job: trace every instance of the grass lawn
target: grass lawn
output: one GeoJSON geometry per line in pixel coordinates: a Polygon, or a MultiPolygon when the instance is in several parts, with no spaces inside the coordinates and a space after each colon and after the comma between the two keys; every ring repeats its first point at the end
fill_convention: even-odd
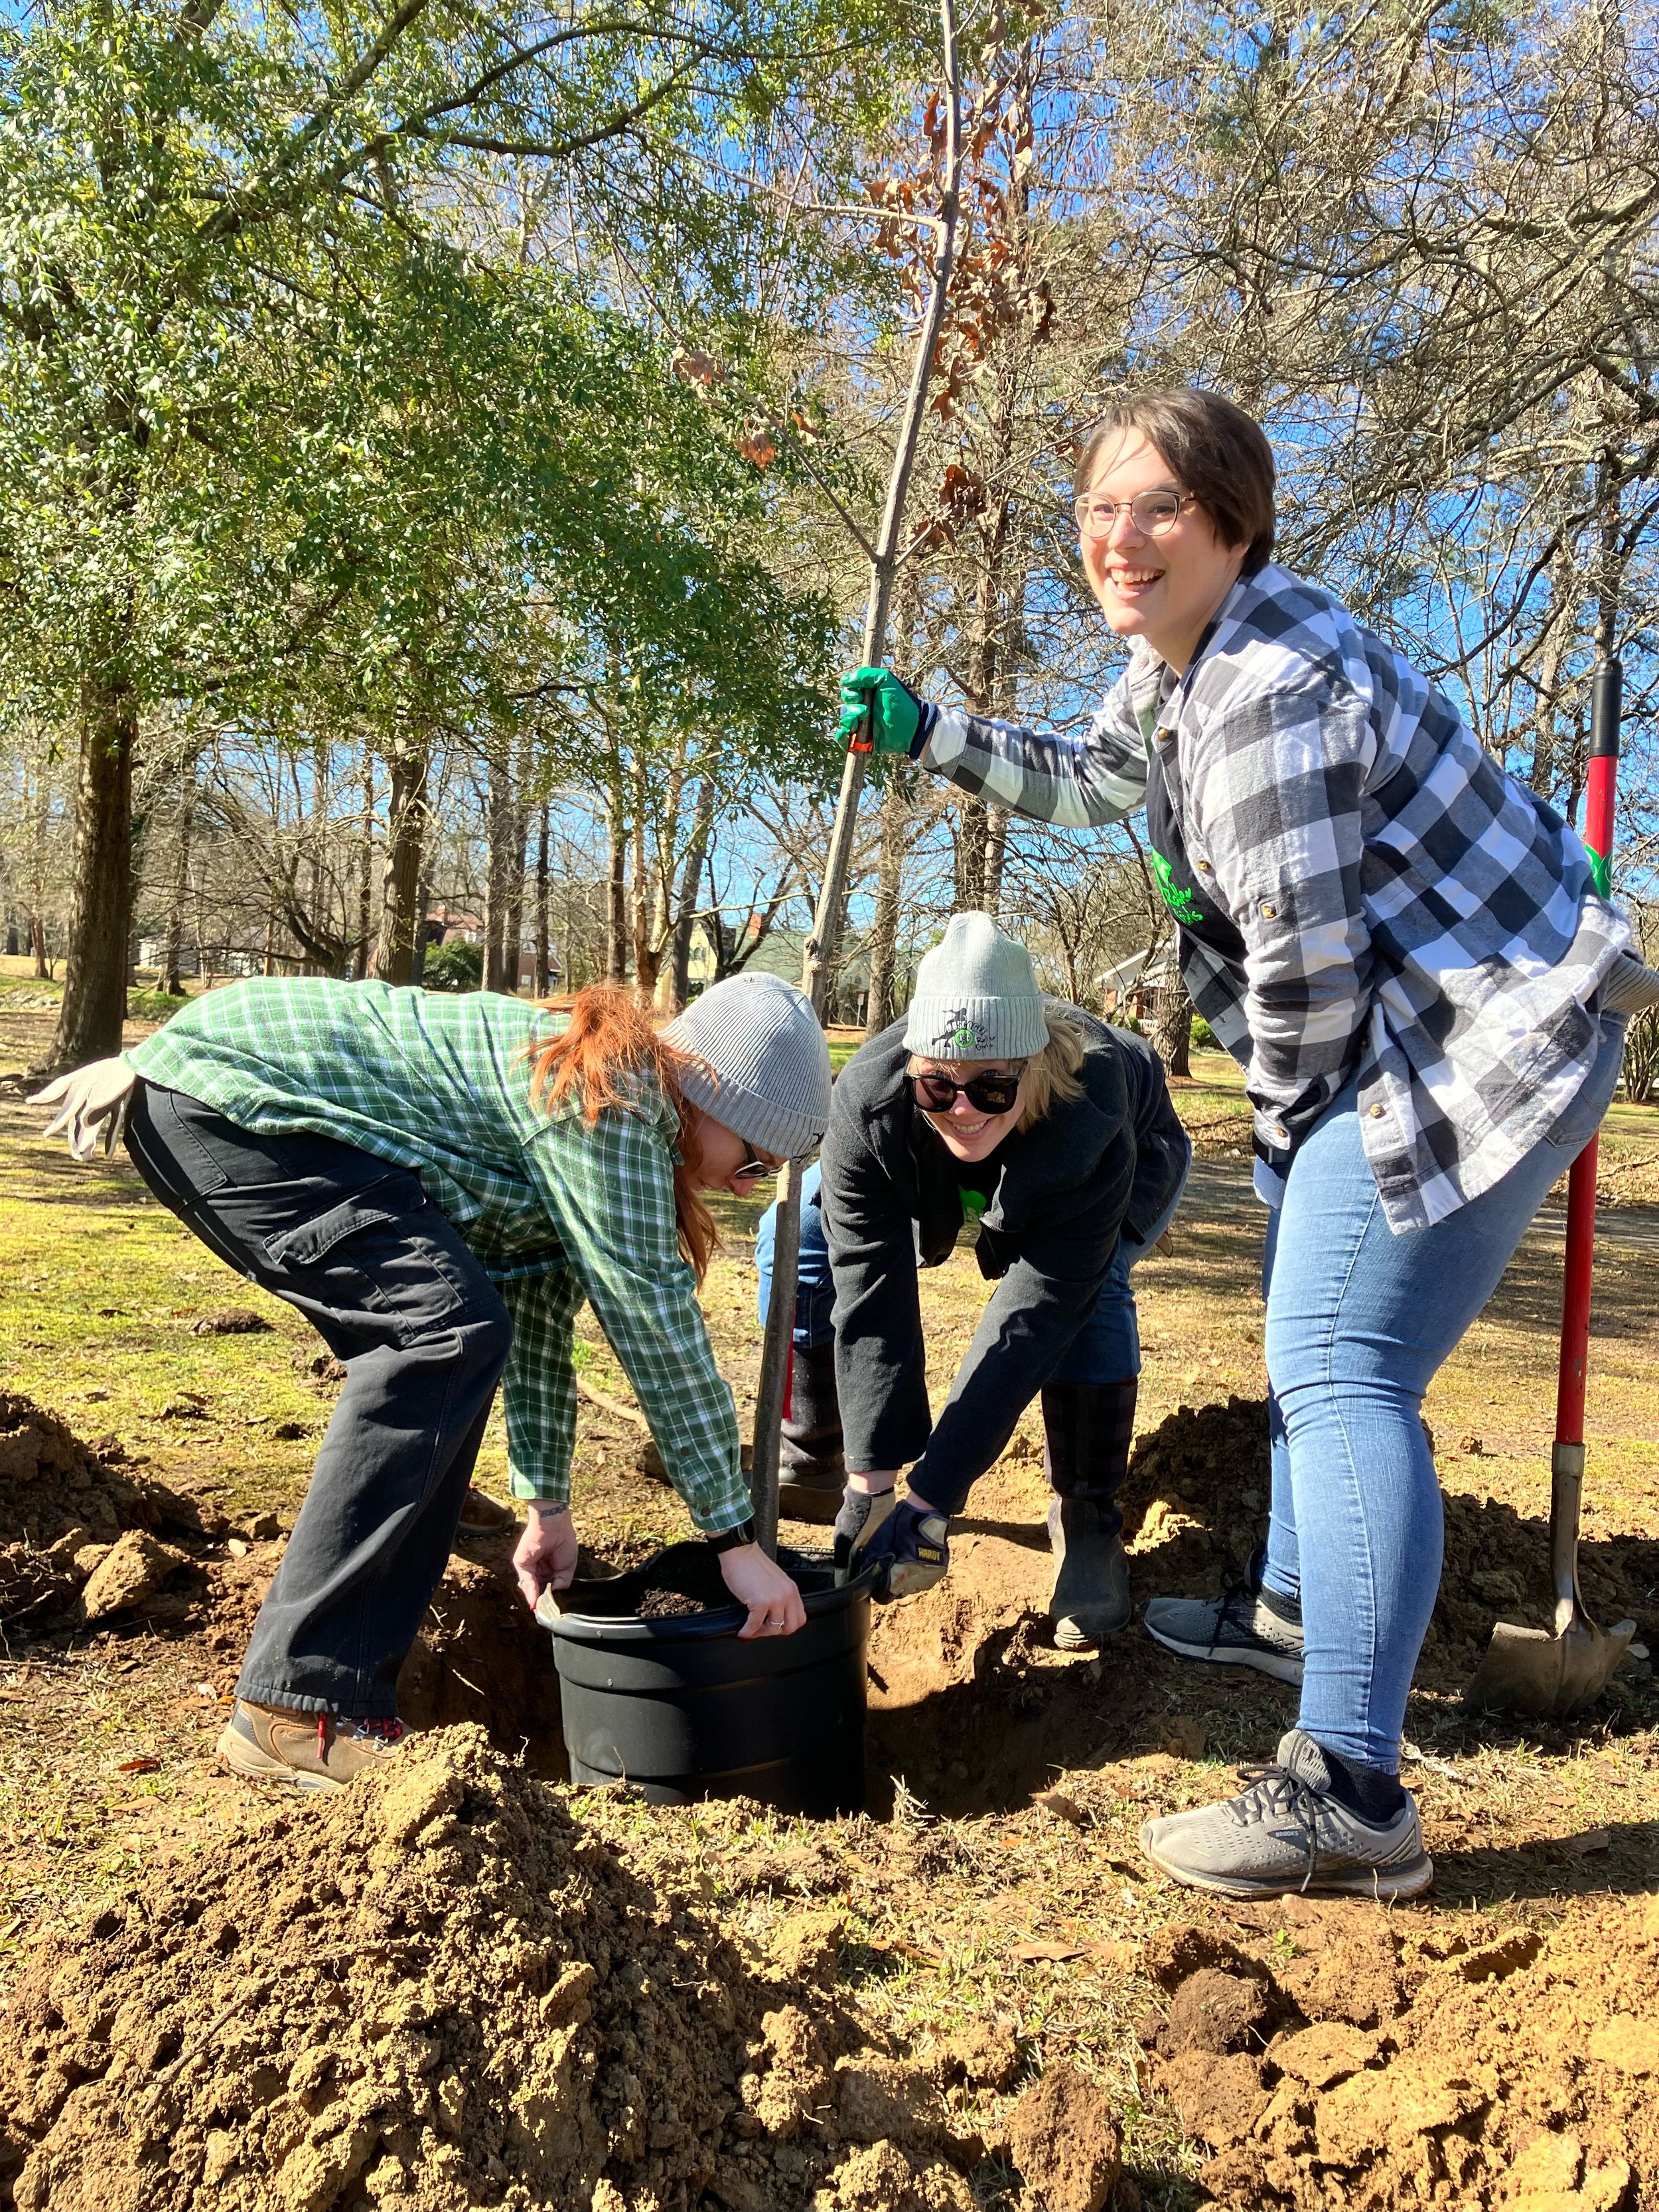
{"type": "MultiPolygon", "coordinates": [[[[1205,2151],[1142,2087],[1134,2024],[1149,1999],[1134,1948],[1163,1923],[1211,1911],[1149,1875],[1133,1837],[1149,1808],[1201,1802],[1226,1790],[1232,1759],[1267,1755],[1291,1708],[1274,1685],[1169,1661],[1135,1631],[1069,1681],[1068,1695],[1097,1699],[1103,1752],[1048,1776],[1083,1812],[1079,1826],[1023,1799],[968,1818],[937,1813],[908,1784],[878,1838],[726,1808],[696,1816],[709,1850],[793,1852],[800,1880],[781,1875],[742,1903],[758,1932],[829,1878],[849,1922],[853,1985],[904,2033],[997,2014],[1050,2063],[1063,2054],[1110,2083],[1127,2117],[1139,2203],[1184,2207],[1205,2151]],[[1075,1939],[1094,1948],[1082,1964],[1032,1952],[1075,1939]]],[[[227,1271],[150,1200],[124,1158],[82,1166],[49,1146],[15,1094],[0,1098],[0,1376],[89,1438],[112,1437],[156,1474],[239,1514],[296,1510],[333,1391],[311,1368],[319,1344],[291,1311],[227,1271]],[[194,1323],[228,1304],[256,1307],[273,1325],[264,1334],[196,1335],[194,1323]]],[[[0,1953],[15,1960],[40,1931],[178,1852],[206,1849],[250,1804],[208,1755],[237,1656],[188,1630],[106,1632],[38,1649],[0,1666],[0,1953]]],[[[1426,1942],[1524,1921],[1595,1928],[1613,1899],[1659,1879],[1659,1696],[1644,1661],[1573,1731],[1473,1721],[1445,1694],[1419,1694],[1408,1725],[1433,1762],[1411,1770],[1443,1880],[1410,1921],[1426,1942]],[[1562,1839],[1606,1833],[1577,1856],[1562,1839]]],[[[1261,1214],[1248,1194],[1248,1116],[1237,1073],[1222,1054],[1199,1054],[1176,1098],[1205,1155],[1170,1254],[1139,1271],[1145,1362],[1139,1426],[1147,1431],[1180,1405],[1261,1395],[1261,1214]]],[[[1555,1374],[1560,1221],[1547,1212],[1482,1319],[1435,1382],[1427,1410],[1446,1486],[1509,1503],[1543,1532],[1555,1374]]],[[[1586,1529],[1659,1536],[1658,1213],[1638,1200],[1611,1219],[1597,1266],[1586,1529]]],[[[685,1533],[673,1494],[636,1476],[633,1427],[584,1403],[574,1486],[583,1540],[621,1553],[685,1533]]],[[[750,1248],[761,1203],[719,1203],[726,1249],[710,1273],[703,1300],[722,1367],[748,1419],[761,1351],[750,1248]]],[[[1042,1598],[1042,1499],[1035,1407],[997,1477],[995,1543],[1042,1598]]],[[[923,1278],[931,1385],[941,1398],[982,1310],[985,1288],[966,1252],[923,1278]]],[[[9,963],[0,979],[0,1074],[19,1071],[46,1042],[53,991],[9,963]]],[[[1659,1116],[1616,1106],[1606,1148],[1613,1180],[1644,1190],[1644,1148],[1659,1157],[1659,1116]]],[[[586,1317],[581,1357],[596,1386],[625,1401],[626,1379],[586,1317]]],[[[496,1413],[480,1462],[483,1486],[505,1492],[505,1445],[496,1413]]],[[[691,1818],[620,1806],[603,1814],[615,1825],[691,1818]]],[[[988,2168],[985,2202],[1013,2208],[988,2168]]],[[[856,1040],[831,1038],[838,1066],[856,1040]]]]}

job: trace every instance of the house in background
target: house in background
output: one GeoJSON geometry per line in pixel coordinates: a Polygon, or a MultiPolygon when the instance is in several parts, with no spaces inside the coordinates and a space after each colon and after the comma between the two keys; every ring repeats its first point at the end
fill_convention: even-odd
{"type": "MultiPolygon", "coordinates": [[[[426,950],[442,945],[463,944],[483,946],[486,931],[485,921],[473,913],[441,906],[428,908],[424,921],[426,950]]],[[[519,992],[534,991],[536,981],[536,955],[533,943],[520,947],[517,974],[511,988],[519,992]]],[[[562,974],[556,945],[549,942],[549,992],[556,991],[562,974]]]]}
{"type": "MultiPolygon", "coordinates": [[[[870,966],[867,940],[853,932],[844,944],[828,1019],[831,1024],[864,1027],[867,1019],[870,966]]],[[[775,927],[744,963],[740,973],[769,973],[797,985],[800,981],[805,956],[805,935],[798,930],[775,927]]],[[[695,997],[714,981],[719,962],[711,934],[701,918],[693,925],[687,974],[690,997],[695,997]]],[[[899,1007],[907,1005],[914,989],[917,955],[900,954],[895,981],[899,1007]]],[[[756,926],[752,916],[748,926],[751,933],[756,926]]]]}
{"type": "Polygon", "coordinates": [[[484,923],[481,916],[441,905],[428,909],[424,921],[425,941],[428,946],[448,942],[482,944],[484,939],[484,923]]]}
{"type": "Polygon", "coordinates": [[[1095,979],[1103,1015],[1121,1020],[1128,1016],[1147,1026],[1156,1022],[1181,980],[1176,947],[1172,942],[1158,949],[1149,948],[1102,972],[1095,979]]]}
{"type": "MultiPolygon", "coordinates": [[[[199,945],[192,939],[179,944],[179,966],[182,972],[198,977],[240,978],[255,976],[264,972],[266,957],[262,951],[224,945],[199,945]]],[[[137,942],[136,968],[160,973],[166,958],[166,941],[158,938],[143,938],[137,942]]]]}

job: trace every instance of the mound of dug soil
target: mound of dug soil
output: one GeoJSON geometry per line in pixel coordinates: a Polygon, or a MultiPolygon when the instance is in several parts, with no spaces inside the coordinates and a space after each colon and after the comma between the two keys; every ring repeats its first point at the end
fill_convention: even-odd
{"type": "Polygon", "coordinates": [[[0,2132],[18,2212],[267,2212],[390,2204],[435,2212],[486,2205],[577,2212],[784,2212],[811,2203],[862,2206],[864,2169],[879,2164],[895,2186],[881,2207],[973,2212],[946,2107],[934,2079],[871,2039],[832,1992],[834,1943],[779,1944],[771,1962],[750,1960],[675,1869],[597,1842],[561,1796],[504,1758],[470,1726],[416,1741],[387,1771],[329,1799],[271,1815],[161,1875],[33,1957],[0,2030],[0,2132]]]}
{"type": "MultiPolygon", "coordinates": [[[[1183,1407],[1136,1443],[1122,1498],[1137,1598],[1160,1592],[1213,1595],[1242,1571],[1266,1530],[1270,1479],[1267,1402],[1236,1398],[1195,1410],[1183,1407]]],[[[1445,1495],[1445,1556],[1439,1595],[1418,1677],[1432,1686],[1459,1683],[1473,1670],[1498,1618],[1540,1627],[1553,1626],[1547,1519],[1521,1516],[1508,1504],[1449,1490],[1445,1495]]],[[[1632,1536],[1587,1539],[1581,1547],[1581,1580],[1588,1605],[1604,1625],[1629,1617],[1650,1637],[1659,1632],[1653,1592],[1659,1587],[1659,1541],[1632,1536]]]]}
{"type": "MultiPolygon", "coordinates": [[[[119,1469],[123,1449],[112,1439],[85,1444],[61,1421],[24,1397],[0,1393],[0,1625],[42,1625],[72,1610],[112,1548],[131,1532],[166,1532],[187,1540],[221,1535],[227,1525],[220,1515],[153,1480],[119,1469]]],[[[129,1554],[105,1576],[108,1595],[126,1593],[125,1603],[143,1603],[185,1562],[176,1554],[163,1560],[164,1546],[129,1544],[129,1554]]]]}
{"type": "Polygon", "coordinates": [[[1241,1947],[1206,1929],[1173,1928],[1152,1940],[1143,1964],[1170,1993],[1169,2008],[1143,2032],[1164,2058],[1150,2062],[1153,2081],[1216,2154],[1200,2179],[1227,2206],[1361,2212],[1451,2203],[1474,2212],[1620,2212],[1659,2169],[1659,1899],[1600,1900],[1595,1915],[1553,1929],[1512,1924],[1456,1934],[1371,1906],[1289,1900],[1255,1911],[1261,1940],[1241,1947]]]}
{"type": "Polygon", "coordinates": [[[1123,1537],[1150,1591],[1196,1595],[1214,1595],[1243,1570],[1264,1531],[1271,1495],[1267,1401],[1235,1397],[1196,1409],[1184,1405],[1135,1443],[1119,1502],[1124,1517],[1123,1537]]]}

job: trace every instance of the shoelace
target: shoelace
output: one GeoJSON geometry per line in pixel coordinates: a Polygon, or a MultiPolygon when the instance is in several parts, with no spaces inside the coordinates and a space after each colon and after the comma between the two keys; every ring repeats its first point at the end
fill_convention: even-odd
{"type": "MultiPolygon", "coordinates": [[[[405,1732],[405,1724],[397,1718],[376,1718],[355,1721],[349,1723],[357,1733],[377,1737],[389,1745],[396,1744],[405,1732]]],[[[328,1724],[337,1717],[320,1711],[318,1716],[318,1733],[317,1753],[319,1763],[326,1762],[328,1724]]]]}
{"type": "Polygon", "coordinates": [[[1277,1763],[1243,1766],[1238,1771],[1244,1785],[1239,1802],[1252,1801],[1251,1810],[1260,1817],[1289,1817],[1299,1827],[1308,1856],[1301,1892],[1305,1893],[1315,1876],[1317,1864],[1317,1822],[1321,1802],[1320,1792],[1297,1775],[1277,1763]]]}

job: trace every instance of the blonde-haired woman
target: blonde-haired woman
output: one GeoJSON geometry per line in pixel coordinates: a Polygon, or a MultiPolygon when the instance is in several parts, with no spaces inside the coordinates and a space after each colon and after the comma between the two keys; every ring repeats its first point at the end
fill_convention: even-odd
{"type": "Polygon", "coordinates": [[[883,1596],[902,1596],[931,1586],[948,1568],[948,1526],[976,1479],[1003,1451],[1024,1407],[1042,1392],[1056,1577],[1049,1610],[1061,1645],[1083,1648],[1127,1625],[1130,1597],[1115,1495],[1127,1465],[1140,1360],[1129,1267],[1166,1227],[1186,1177],[1191,1148],[1170,1103],[1160,1062],[1145,1042],[1039,992],[1028,952],[982,913],[954,916],[943,942],[924,958],[908,1015],[866,1043],[838,1079],[823,1147],[821,1208],[835,1285],[836,1370],[848,1480],[836,1540],[840,1566],[878,1563],[883,1596]],[[980,1269],[997,1286],[937,1422],[930,1417],[917,1267],[941,1263],[967,1223],[976,1223],[980,1269]],[[896,1471],[909,1462],[908,1495],[897,1499],[896,1471]]]}

